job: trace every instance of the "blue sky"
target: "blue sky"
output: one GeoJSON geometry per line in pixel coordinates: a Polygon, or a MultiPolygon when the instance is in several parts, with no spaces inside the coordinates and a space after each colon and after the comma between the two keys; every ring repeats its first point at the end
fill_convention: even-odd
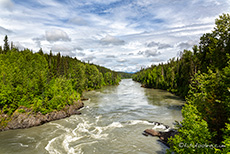
{"type": "MultiPolygon", "coordinates": [[[[31,49],[36,53],[41,47],[47,54],[51,49],[54,54],[59,52],[64,55],[75,57],[83,61],[89,61],[93,63],[107,67],[116,71],[121,71],[134,72],[154,64],[165,63],[171,58],[175,57],[184,49],[191,49],[192,46],[199,43],[199,38],[205,33],[211,32],[215,25],[215,19],[223,13],[229,13],[230,9],[230,4],[229,0],[136,0],[36,0],[0,0],[0,37],[3,40],[4,36],[8,35],[10,40],[20,49],[27,48],[31,49]]],[[[2,40],[0,44],[4,45],[2,40]]]]}

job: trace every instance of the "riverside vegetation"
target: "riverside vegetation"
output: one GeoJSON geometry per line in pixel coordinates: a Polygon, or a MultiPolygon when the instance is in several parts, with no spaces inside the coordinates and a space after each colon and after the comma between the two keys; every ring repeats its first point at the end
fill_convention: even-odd
{"type": "MultiPolygon", "coordinates": [[[[228,153],[230,150],[230,121],[229,123],[230,112],[230,14],[222,14],[216,21],[216,26],[212,32],[204,34],[200,39],[200,44],[193,47],[193,51],[185,50],[178,59],[172,58],[167,64],[162,64],[142,70],[133,75],[133,80],[137,81],[142,83],[144,87],[165,89],[174,93],[186,99],[186,103],[182,110],[182,114],[184,119],[178,127],[178,134],[173,138],[169,139],[170,148],[167,153],[228,153]]],[[[105,85],[115,85],[119,83],[121,77],[118,73],[97,65],[82,62],[74,58],[66,56],[61,56],[59,52],[57,55],[43,53],[42,49],[35,53],[28,49],[20,50],[9,44],[7,35],[5,36],[3,49],[1,46],[0,49],[0,128],[5,127],[15,112],[20,113],[31,112],[45,115],[54,111],[59,111],[79,100],[83,91],[86,90],[98,89],[105,85]]]]}
{"type": "Polygon", "coordinates": [[[144,87],[165,89],[178,95],[186,99],[186,104],[181,111],[184,118],[180,125],[177,126],[179,134],[169,140],[170,149],[166,152],[171,153],[230,153],[230,92],[230,14],[222,14],[215,22],[215,29],[210,33],[204,34],[200,39],[199,45],[193,46],[193,51],[185,50],[181,53],[180,58],[174,59],[176,58],[171,59],[165,64],[154,65],[148,68],[142,70],[134,74],[132,78],[134,80],[142,83],[144,87]]]}
{"type": "Polygon", "coordinates": [[[73,105],[73,102],[79,102],[83,91],[86,90],[91,90],[100,88],[106,85],[118,85],[120,80],[120,75],[116,72],[100,66],[79,61],[78,59],[65,56],[61,56],[61,54],[53,55],[51,50],[49,54],[43,53],[42,49],[35,53],[28,49],[20,50],[14,47],[13,43],[9,44],[7,35],[5,36],[3,49],[1,46],[0,49],[0,128],[4,128],[8,122],[12,120],[12,116],[15,112],[22,113],[29,111],[35,114],[37,113],[45,115],[54,111],[59,111],[70,105],[73,105]]]}

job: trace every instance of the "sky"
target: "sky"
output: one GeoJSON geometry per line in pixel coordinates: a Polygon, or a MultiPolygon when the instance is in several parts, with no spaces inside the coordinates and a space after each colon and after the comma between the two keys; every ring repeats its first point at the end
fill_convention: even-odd
{"type": "Polygon", "coordinates": [[[215,20],[219,15],[230,12],[230,0],[0,0],[0,39],[2,38],[0,45],[3,45],[4,36],[8,35],[9,41],[13,41],[14,45],[20,49],[28,48],[37,53],[41,47],[44,53],[49,53],[51,49],[54,54],[61,53],[61,55],[75,57],[79,60],[92,63],[103,66],[116,71],[135,72],[147,67],[161,63],[165,63],[171,58],[178,57],[180,52],[186,49],[190,50],[192,46],[199,44],[199,39],[204,33],[208,33],[212,31],[215,25],[215,20]]]}

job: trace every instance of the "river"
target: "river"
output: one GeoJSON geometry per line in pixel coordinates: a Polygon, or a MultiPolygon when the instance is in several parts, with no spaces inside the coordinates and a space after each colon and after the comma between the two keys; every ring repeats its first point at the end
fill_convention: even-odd
{"type": "Polygon", "coordinates": [[[0,132],[0,154],[7,154],[67,154],[65,153],[74,154],[94,154],[155,154],[153,153],[159,154],[164,153],[167,147],[160,142],[159,142],[157,137],[147,137],[142,134],[143,130],[154,127],[153,121],[161,122],[172,127],[175,120],[182,121],[181,106],[184,102],[176,96],[166,91],[155,89],[142,88],[140,84],[129,79],[123,79],[118,86],[106,86],[101,89],[87,92],[83,94],[85,98],[89,98],[89,100],[84,101],[85,107],[81,109],[81,115],[74,115],[68,118],[47,123],[41,126],[25,129],[12,130],[3,132],[0,132]]]}

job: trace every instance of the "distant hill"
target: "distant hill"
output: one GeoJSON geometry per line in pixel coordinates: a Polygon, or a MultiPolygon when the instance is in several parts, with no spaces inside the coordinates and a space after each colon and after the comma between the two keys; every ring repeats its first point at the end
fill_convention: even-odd
{"type": "Polygon", "coordinates": [[[132,78],[132,75],[135,73],[123,72],[117,72],[121,79],[132,78]]]}

